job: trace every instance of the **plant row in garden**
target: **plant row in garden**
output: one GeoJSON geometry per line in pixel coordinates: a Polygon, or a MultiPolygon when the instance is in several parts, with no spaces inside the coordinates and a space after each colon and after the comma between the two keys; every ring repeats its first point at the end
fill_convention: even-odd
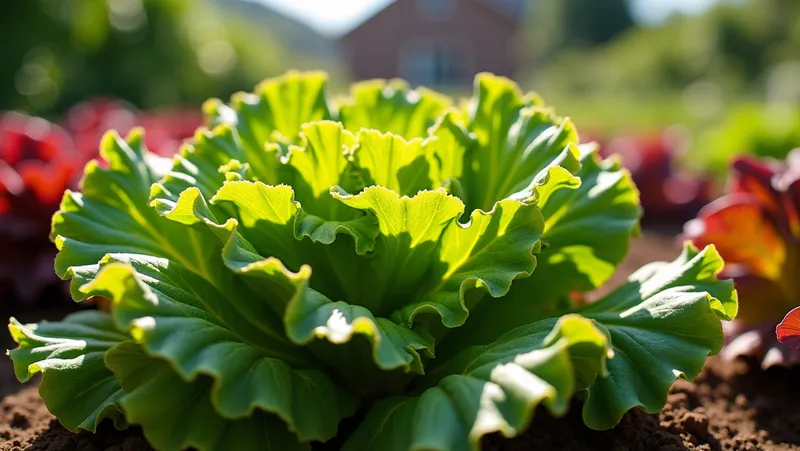
{"type": "Polygon", "coordinates": [[[19,347],[9,352],[20,381],[42,372],[40,395],[67,429],[95,431],[101,421],[112,421],[118,429],[138,424],[155,449],[302,449],[336,438],[346,450],[479,449],[482,436],[498,432],[510,438],[524,432],[539,404],[555,416],[564,415],[575,395],[584,392],[583,419],[590,428],[611,429],[631,407],[658,412],[675,377],[695,378],[707,358],[723,346],[722,322],[737,315],[737,296],[732,281],[717,278],[724,264],[715,248],[686,245],[675,261],[646,265],[610,294],[588,306],[576,303],[574,293],[594,290],[612,275],[638,230],[639,196],[630,176],[615,159],[600,159],[594,146],[580,144],[575,126],[506,78],[479,74],[472,97],[459,102],[425,88],[411,89],[402,81],[357,83],[348,96],[330,100],[324,73],[291,73],[234,96],[228,105],[214,99],[203,106],[210,129],[200,129],[172,161],[151,153],[140,130],[122,138],[112,131],[101,141],[101,161],[87,164],[80,191],[67,191],[53,220],[51,237],[59,250],[54,267],[77,302],[99,295],[110,300],[109,311],[83,311],[59,321],[25,325],[11,319],[10,330],[19,347]],[[339,426],[350,417],[358,426],[351,432],[339,426]]]}

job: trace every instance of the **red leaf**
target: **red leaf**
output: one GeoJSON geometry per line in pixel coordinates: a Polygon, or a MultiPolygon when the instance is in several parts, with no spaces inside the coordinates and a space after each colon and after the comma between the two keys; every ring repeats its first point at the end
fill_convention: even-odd
{"type": "Polygon", "coordinates": [[[800,307],[797,307],[788,313],[781,323],[777,326],[776,331],[777,337],[779,341],[800,351],[800,307]]]}
{"type": "Polygon", "coordinates": [[[715,201],[703,208],[696,219],[687,223],[684,230],[686,238],[692,240],[695,245],[701,247],[714,243],[727,264],[743,265],[748,274],[775,280],[780,278],[787,253],[787,244],[757,197],[742,193],[729,195],[715,201]]]}

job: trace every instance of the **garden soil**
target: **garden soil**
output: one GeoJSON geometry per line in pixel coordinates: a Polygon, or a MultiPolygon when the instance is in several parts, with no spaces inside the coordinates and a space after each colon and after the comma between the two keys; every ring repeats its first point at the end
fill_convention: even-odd
{"type": "MultiPolygon", "coordinates": [[[[800,450],[800,369],[772,368],[764,372],[752,361],[725,362],[713,357],[695,382],[677,381],[673,386],[666,406],[661,412],[649,415],[637,409],[628,413],[613,431],[592,431],[583,425],[580,415],[580,401],[576,400],[566,417],[558,419],[550,418],[543,409],[537,411],[529,431],[520,437],[509,440],[496,435],[485,439],[483,449],[494,451],[548,450],[671,451],[761,450],[768,451],[800,450]]],[[[74,434],[65,430],[46,409],[36,391],[36,380],[24,385],[15,381],[9,359],[1,358],[0,366],[0,451],[22,450],[61,451],[128,451],[151,450],[137,428],[119,432],[106,422],[96,434],[74,434]]],[[[650,261],[672,259],[679,250],[673,238],[656,234],[637,239],[615,282],[620,283],[624,275],[650,261]]],[[[42,316],[42,308],[16,313],[20,320],[30,321],[42,316]]],[[[65,306],[46,307],[47,316],[55,319],[63,315],[65,306]]],[[[5,334],[0,342],[7,347],[11,345],[5,334]]]]}

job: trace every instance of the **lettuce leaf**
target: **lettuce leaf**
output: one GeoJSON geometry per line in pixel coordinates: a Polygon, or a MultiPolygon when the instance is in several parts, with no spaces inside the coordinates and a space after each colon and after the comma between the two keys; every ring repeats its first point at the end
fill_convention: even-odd
{"type": "Polygon", "coordinates": [[[119,402],[125,393],[118,381],[104,363],[104,356],[110,348],[129,340],[128,336],[116,329],[108,313],[93,311],[84,311],[69,315],[60,322],[43,321],[37,324],[22,324],[12,317],[9,327],[12,337],[20,346],[16,349],[9,351],[17,378],[23,382],[30,380],[35,373],[42,373],[42,379],[39,390],[48,410],[55,415],[66,428],[72,431],[83,430],[95,432],[99,423],[109,417],[117,429],[124,429],[128,424],[123,415],[119,402]]]}

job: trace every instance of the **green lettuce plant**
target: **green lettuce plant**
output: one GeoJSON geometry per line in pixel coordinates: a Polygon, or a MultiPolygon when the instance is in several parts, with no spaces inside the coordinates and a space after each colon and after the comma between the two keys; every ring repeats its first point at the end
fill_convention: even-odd
{"type": "Polygon", "coordinates": [[[498,433],[511,438],[525,431],[538,404],[561,416],[577,393],[584,397],[583,418],[592,429],[611,428],[634,406],[654,413],[664,405],[668,388],[676,377],[693,378],[723,343],[720,320],[734,317],[737,306],[733,285],[716,277],[723,263],[715,249],[687,246],[674,262],[645,265],[617,290],[593,304],[577,305],[573,298],[606,282],[625,255],[640,214],[637,190],[616,160],[600,160],[591,146],[580,146],[575,127],[503,77],[478,75],[473,96],[457,105],[443,95],[397,81],[370,81],[354,85],[350,95],[333,101],[325,93],[324,73],[291,73],[234,96],[228,105],[214,99],[204,106],[210,129],[200,129],[171,162],[146,151],[140,131],[124,139],[110,132],[100,145],[104,162],[87,165],[81,192],[67,192],[53,221],[52,238],[60,250],[54,266],[59,276],[71,280],[71,294],[77,302],[99,295],[111,300],[109,311],[83,311],[56,322],[23,325],[12,318],[9,328],[19,347],[9,352],[22,382],[41,371],[40,392],[48,408],[68,429],[93,431],[107,418],[119,429],[135,423],[156,449],[240,450],[325,448],[352,450],[479,450],[483,435],[498,433]]]}

